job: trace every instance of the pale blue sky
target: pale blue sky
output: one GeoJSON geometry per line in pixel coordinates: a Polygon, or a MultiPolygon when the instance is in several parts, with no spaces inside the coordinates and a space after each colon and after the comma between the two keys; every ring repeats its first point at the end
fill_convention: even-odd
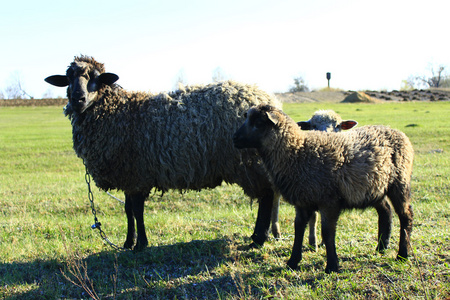
{"type": "Polygon", "coordinates": [[[172,89],[178,73],[182,72],[188,84],[211,82],[213,71],[219,66],[228,78],[248,83],[253,83],[270,92],[286,92],[296,76],[302,76],[311,88],[326,87],[326,72],[332,72],[331,86],[345,89],[399,89],[402,81],[410,75],[428,73],[430,64],[450,66],[449,14],[450,2],[446,0],[411,1],[401,0],[340,0],[282,0],[174,1],[170,0],[154,1],[25,1],[17,0],[3,3],[0,12],[0,91],[4,90],[13,76],[19,76],[25,90],[37,99],[50,89],[54,96],[65,95],[65,89],[51,87],[42,80],[48,75],[63,74],[74,56],[81,54],[92,56],[105,64],[106,70],[120,75],[118,83],[127,89],[158,92],[172,89]]]}

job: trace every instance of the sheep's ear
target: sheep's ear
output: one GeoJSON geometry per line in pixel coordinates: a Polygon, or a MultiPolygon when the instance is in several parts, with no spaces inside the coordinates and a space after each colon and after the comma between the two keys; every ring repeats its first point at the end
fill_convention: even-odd
{"type": "Polygon", "coordinates": [[[345,120],[347,121],[342,121],[341,126],[341,130],[347,130],[352,128],[358,124],[356,121],[352,120],[345,120]]]}
{"type": "Polygon", "coordinates": [[[54,75],[46,78],[45,79],[46,82],[52,85],[60,87],[64,87],[69,85],[69,81],[66,75],[54,75]]]}
{"type": "Polygon", "coordinates": [[[301,121],[296,123],[298,124],[298,125],[301,129],[302,130],[311,130],[311,122],[309,121],[301,121]]]}
{"type": "Polygon", "coordinates": [[[116,82],[119,78],[119,76],[113,73],[103,73],[101,74],[100,74],[98,79],[100,84],[101,83],[102,83],[109,86],[116,82]]]}
{"type": "Polygon", "coordinates": [[[279,121],[279,116],[275,113],[273,111],[269,111],[266,113],[269,120],[275,125],[277,125],[279,121]]]}

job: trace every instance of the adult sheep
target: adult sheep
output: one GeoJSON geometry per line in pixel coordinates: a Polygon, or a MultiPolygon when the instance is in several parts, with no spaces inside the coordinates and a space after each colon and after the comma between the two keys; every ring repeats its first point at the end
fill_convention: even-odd
{"type": "MultiPolygon", "coordinates": [[[[338,218],[342,210],[357,208],[361,209],[378,205],[387,195],[400,219],[400,237],[398,259],[407,259],[413,219],[413,213],[410,201],[410,184],[413,161],[413,148],[408,138],[402,132],[383,126],[365,126],[348,132],[337,134],[315,131],[302,131],[292,119],[277,108],[267,105],[260,105],[249,110],[245,122],[232,137],[236,148],[255,148],[261,156],[272,182],[287,201],[296,207],[295,238],[291,257],[288,262],[288,266],[295,269],[302,258],[302,242],[306,225],[312,214],[318,210],[322,217],[322,234],[327,254],[326,272],[338,271],[338,261],[335,245],[335,231],[338,218]]],[[[385,248],[380,240],[377,249],[385,248]]]]}
{"type": "Polygon", "coordinates": [[[273,205],[279,198],[270,184],[261,161],[254,150],[241,152],[233,147],[232,134],[244,120],[243,115],[251,106],[265,103],[280,107],[280,103],[273,97],[255,87],[230,81],[204,86],[189,86],[173,92],[155,95],[141,92],[129,92],[116,85],[117,75],[105,72],[104,65],[91,57],[75,57],[65,74],[47,77],[45,81],[53,85],[67,88],[68,103],[64,111],[72,122],[73,146],[76,153],[83,161],[98,187],[104,190],[116,189],[124,191],[128,230],[124,248],[144,249],[148,245],[143,216],[144,202],[153,188],[164,191],[170,189],[184,190],[188,189],[197,190],[216,187],[224,181],[240,185],[248,196],[259,199],[259,208],[251,246],[262,245],[268,236],[273,205]],[[137,241],[135,242],[135,220],[137,231],[137,241]]]}
{"type": "MultiPolygon", "coordinates": [[[[340,132],[343,130],[348,130],[352,128],[358,124],[355,120],[342,120],[341,116],[332,110],[317,110],[313,115],[308,121],[304,121],[296,122],[302,130],[315,130],[329,132],[340,132]]],[[[308,239],[310,248],[316,251],[317,247],[316,229],[318,213],[314,212],[311,217],[308,223],[309,230],[309,234],[308,239]]],[[[389,209],[390,217],[391,219],[393,215],[389,209]]],[[[384,208],[385,206],[381,206],[384,208]]]]}

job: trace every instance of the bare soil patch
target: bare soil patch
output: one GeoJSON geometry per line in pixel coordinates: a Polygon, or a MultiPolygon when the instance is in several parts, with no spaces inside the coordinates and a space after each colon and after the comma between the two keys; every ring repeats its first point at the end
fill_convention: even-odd
{"type": "MultiPolygon", "coordinates": [[[[450,101],[450,89],[430,89],[426,90],[398,91],[397,90],[389,91],[365,91],[363,92],[371,98],[373,103],[381,103],[387,101],[450,101]]],[[[355,93],[355,91],[312,91],[314,92],[276,93],[275,95],[281,102],[288,103],[300,103],[323,102],[337,103],[342,102],[349,96],[355,93]]]]}

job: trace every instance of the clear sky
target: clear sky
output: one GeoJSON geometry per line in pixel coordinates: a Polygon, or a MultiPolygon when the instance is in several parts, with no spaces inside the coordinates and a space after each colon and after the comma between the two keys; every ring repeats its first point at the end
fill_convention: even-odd
{"type": "Polygon", "coordinates": [[[65,96],[65,89],[52,87],[43,81],[45,77],[55,74],[63,74],[75,55],[84,54],[104,63],[107,71],[119,75],[119,84],[126,89],[157,92],[173,89],[178,74],[182,74],[187,84],[208,83],[212,81],[213,71],[219,67],[226,78],[259,85],[268,92],[285,92],[292,85],[294,77],[303,76],[310,88],[316,89],[327,86],[326,72],[332,72],[331,86],[347,90],[380,89],[399,89],[402,81],[412,75],[429,73],[430,66],[444,64],[450,68],[450,39],[448,34],[450,25],[450,0],[409,1],[403,0],[338,0],[270,0],[222,0],[98,1],[26,1],[16,0],[2,3],[0,10],[0,90],[3,91],[13,78],[20,78],[23,88],[36,99],[49,92],[54,96],[65,96]]]}

